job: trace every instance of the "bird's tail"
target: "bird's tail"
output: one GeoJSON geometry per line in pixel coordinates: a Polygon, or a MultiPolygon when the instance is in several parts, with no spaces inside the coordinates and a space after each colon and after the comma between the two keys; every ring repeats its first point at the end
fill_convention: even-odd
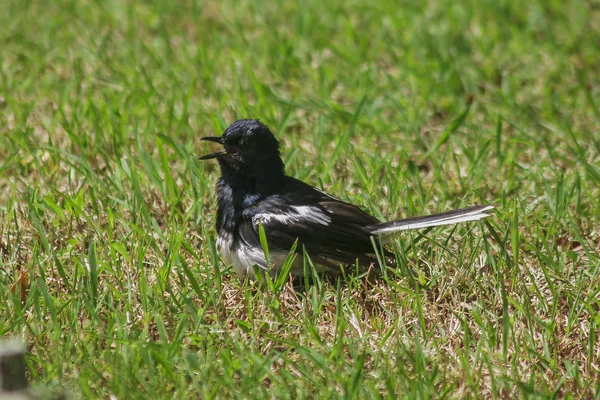
{"type": "Polygon", "coordinates": [[[400,231],[425,228],[430,227],[455,224],[463,222],[479,220],[490,216],[493,205],[478,205],[431,215],[418,217],[414,217],[393,221],[381,223],[368,227],[373,235],[385,235],[400,231]]]}

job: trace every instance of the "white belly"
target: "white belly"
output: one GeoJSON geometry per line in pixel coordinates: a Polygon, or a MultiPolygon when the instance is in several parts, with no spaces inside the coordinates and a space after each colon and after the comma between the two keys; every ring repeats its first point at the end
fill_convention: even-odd
{"type": "MultiPolygon", "coordinates": [[[[217,248],[220,253],[223,260],[227,265],[231,265],[239,278],[243,279],[248,276],[253,279],[253,266],[256,265],[263,271],[268,272],[274,276],[282,267],[288,257],[288,253],[283,251],[269,251],[269,264],[268,266],[262,248],[256,247],[252,247],[241,245],[234,248],[232,236],[223,236],[219,235],[217,239],[217,248]]],[[[291,271],[295,271],[300,265],[298,258],[297,256],[291,271]]]]}

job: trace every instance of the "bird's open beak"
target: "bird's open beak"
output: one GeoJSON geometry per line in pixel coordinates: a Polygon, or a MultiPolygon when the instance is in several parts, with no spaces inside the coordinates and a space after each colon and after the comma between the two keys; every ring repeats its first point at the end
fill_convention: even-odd
{"type": "MultiPolygon", "coordinates": [[[[224,156],[228,154],[226,151],[220,151],[222,152],[218,152],[205,155],[199,158],[199,160],[207,160],[217,158],[224,156]]],[[[223,144],[222,138],[220,137],[204,137],[199,140],[215,142],[216,143],[223,144]]]]}

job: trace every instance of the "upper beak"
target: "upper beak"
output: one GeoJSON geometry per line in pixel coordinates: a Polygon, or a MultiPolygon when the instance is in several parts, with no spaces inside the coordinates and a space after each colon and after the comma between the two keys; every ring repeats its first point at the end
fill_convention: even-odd
{"type": "MultiPolygon", "coordinates": [[[[199,160],[206,160],[220,157],[227,154],[227,152],[225,151],[220,151],[222,152],[218,152],[210,154],[205,155],[199,158],[199,160]]],[[[223,144],[222,139],[221,137],[204,137],[199,140],[209,141],[221,144],[223,144]]]]}
{"type": "Polygon", "coordinates": [[[201,140],[215,142],[221,144],[222,144],[222,138],[220,137],[204,137],[199,140],[201,140]]]}

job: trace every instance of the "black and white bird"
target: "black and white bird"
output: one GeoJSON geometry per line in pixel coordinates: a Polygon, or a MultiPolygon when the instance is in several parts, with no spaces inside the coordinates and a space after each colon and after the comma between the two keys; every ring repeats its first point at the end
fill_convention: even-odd
{"type": "MultiPolygon", "coordinates": [[[[382,243],[382,238],[395,232],[478,220],[488,217],[494,205],[479,205],[432,215],[386,222],[382,222],[354,205],[340,200],[295,178],[286,175],[277,140],[267,126],[257,120],[243,119],[232,123],[220,137],[205,137],[200,140],[215,142],[223,146],[223,151],[203,156],[200,160],[217,159],[221,172],[216,187],[218,206],[216,219],[217,247],[225,263],[232,265],[238,276],[252,278],[255,264],[263,271],[275,274],[281,269],[293,245],[297,240],[296,252],[302,254],[302,248],[306,249],[318,272],[339,273],[342,265],[358,265],[366,270],[375,262],[375,252],[371,238],[375,236],[375,243],[382,243]],[[263,227],[269,250],[268,265],[260,242],[259,225],[263,227]]],[[[302,257],[297,257],[291,269],[291,274],[303,274],[302,257]]]]}

